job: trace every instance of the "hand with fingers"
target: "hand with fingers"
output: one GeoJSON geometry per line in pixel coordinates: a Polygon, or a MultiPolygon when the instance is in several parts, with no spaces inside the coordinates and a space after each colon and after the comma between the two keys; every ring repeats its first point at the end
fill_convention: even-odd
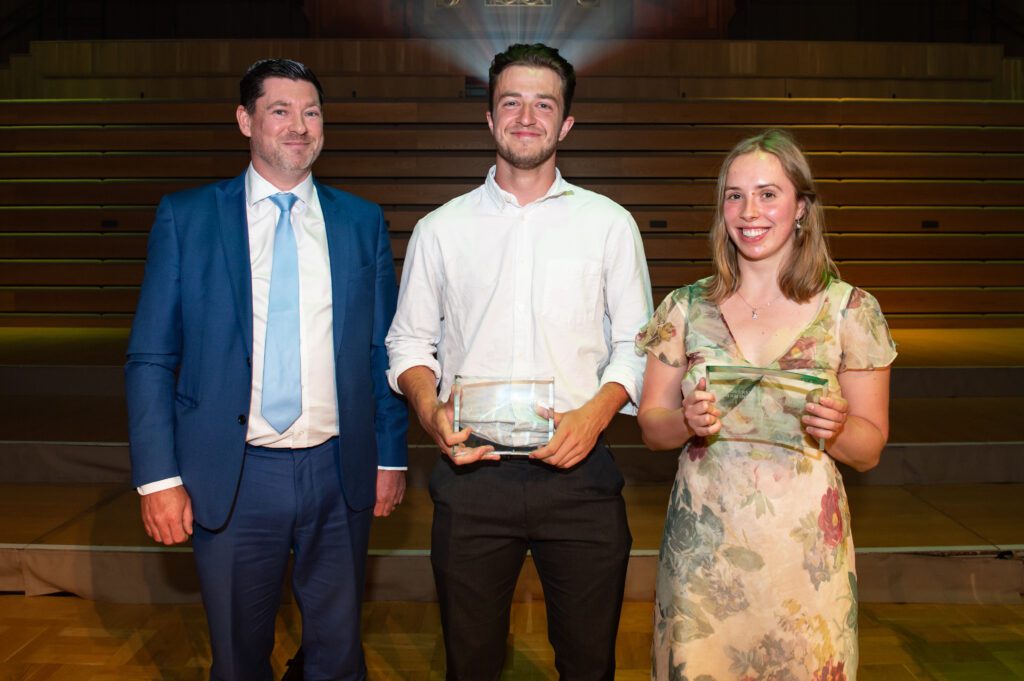
{"type": "Polygon", "coordinates": [[[441,450],[457,465],[464,465],[483,460],[500,460],[500,456],[495,454],[493,446],[468,447],[464,444],[468,439],[472,431],[468,426],[458,431],[453,430],[454,412],[454,394],[446,403],[438,402],[426,419],[420,418],[422,425],[441,450]]]}
{"type": "Polygon", "coordinates": [[[193,517],[190,498],[183,485],[179,485],[174,487],[140,496],[141,513],[145,531],[154,541],[169,546],[186,542],[193,533],[193,517]]]}
{"type": "Polygon", "coordinates": [[[584,459],[594,447],[598,438],[608,424],[585,406],[581,408],[564,412],[552,412],[556,430],[551,440],[544,446],[531,453],[530,457],[559,468],[570,468],[584,459]]]}
{"type": "Polygon", "coordinates": [[[374,508],[374,515],[378,517],[386,517],[396,510],[403,500],[406,487],[405,470],[378,469],[376,488],[376,502],[374,508]]]}
{"type": "Polygon", "coordinates": [[[688,428],[695,436],[706,437],[715,434],[721,429],[720,412],[715,405],[716,396],[712,393],[706,391],[706,378],[701,378],[693,391],[684,397],[682,405],[683,415],[688,428]]]}
{"type": "Polygon", "coordinates": [[[827,443],[833,441],[842,431],[847,419],[849,406],[846,399],[836,396],[824,396],[817,402],[807,402],[804,415],[800,418],[807,433],[816,439],[823,440],[827,443]]]}

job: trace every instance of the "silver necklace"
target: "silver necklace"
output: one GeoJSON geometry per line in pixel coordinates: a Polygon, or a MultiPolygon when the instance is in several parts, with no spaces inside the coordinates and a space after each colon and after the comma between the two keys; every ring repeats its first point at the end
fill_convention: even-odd
{"type": "Polygon", "coordinates": [[[756,321],[759,317],[758,313],[759,309],[763,310],[768,308],[784,294],[781,291],[777,296],[767,303],[757,307],[750,304],[737,289],[736,293],[743,303],[749,307],[751,311],[751,319],[756,321]]]}

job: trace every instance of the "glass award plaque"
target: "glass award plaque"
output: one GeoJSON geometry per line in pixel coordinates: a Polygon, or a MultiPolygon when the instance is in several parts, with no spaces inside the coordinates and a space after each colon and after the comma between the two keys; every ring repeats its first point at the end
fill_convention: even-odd
{"type": "Polygon", "coordinates": [[[491,444],[495,444],[495,453],[506,455],[526,455],[549,442],[554,432],[554,378],[501,378],[457,375],[453,386],[454,404],[454,427],[456,431],[469,427],[473,431],[464,445],[469,448],[491,444]]]}
{"type": "Polygon", "coordinates": [[[807,402],[817,402],[828,393],[828,381],[824,378],[795,372],[745,366],[707,366],[707,389],[715,395],[722,425],[717,437],[731,440],[776,445],[820,459],[825,443],[807,434],[801,420],[807,402]]]}

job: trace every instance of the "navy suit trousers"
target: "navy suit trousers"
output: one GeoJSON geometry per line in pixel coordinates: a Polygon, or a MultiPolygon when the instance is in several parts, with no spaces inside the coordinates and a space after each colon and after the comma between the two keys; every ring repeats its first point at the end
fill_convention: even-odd
{"type": "Polygon", "coordinates": [[[319,446],[306,449],[273,449],[247,446],[236,502],[225,528],[212,532],[197,525],[192,539],[210,632],[213,661],[210,678],[216,681],[271,681],[270,655],[274,644],[274,627],[290,552],[295,551],[291,585],[302,615],[302,639],[305,681],[365,680],[366,671],[359,634],[361,605],[372,508],[354,513],[344,501],[338,465],[337,437],[319,446]]]}

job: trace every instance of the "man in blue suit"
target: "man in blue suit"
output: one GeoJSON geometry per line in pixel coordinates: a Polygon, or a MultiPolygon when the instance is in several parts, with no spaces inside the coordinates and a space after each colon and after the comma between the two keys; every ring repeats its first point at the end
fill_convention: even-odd
{"type": "Polygon", "coordinates": [[[126,376],[133,482],[140,490],[143,524],[153,540],[168,545],[192,540],[211,637],[213,680],[271,680],[270,656],[283,578],[290,552],[295,551],[292,588],[303,617],[304,678],[309,681],[363,679],[366,673],[359,635],[359,619],[371,517],[390,514],[404,495],[406,408],[387,387],[384,339],[394,312],[397,293],[389,239],[379,206],[316,182],[309,172],[323,145],[322,89],[314,74],[299,62],[277,59],[254,63],[240,83],[241,103],[236,113],[240,131],[250,139],[251,164],[240,177],[163,197],[151,232],[145,276],[129,343],[126,376]]]}

